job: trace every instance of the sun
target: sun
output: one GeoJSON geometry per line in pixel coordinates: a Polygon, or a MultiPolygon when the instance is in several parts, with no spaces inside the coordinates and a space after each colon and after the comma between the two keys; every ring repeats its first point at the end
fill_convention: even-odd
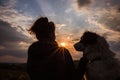
{"type": "Polygon", "coordinates": [[[62,42],[61,41],[60,46],[65,47],[66,45],[66,43],[65,42],[62,42]]]}

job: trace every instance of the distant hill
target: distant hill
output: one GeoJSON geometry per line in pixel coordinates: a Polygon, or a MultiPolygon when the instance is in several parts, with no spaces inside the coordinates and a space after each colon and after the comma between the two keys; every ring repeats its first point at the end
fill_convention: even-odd
{"type": "Polygon", "coordinates": [[[21,70],[19,71],[23,70],[21,71],[26,71],[26,63],[0,63],[0,69],[5,69],[9,70],[7,69],[14,70],[21,70]]]}
{"type": "MultiPolygon", "coordinates": [[[[19,71],[23,70],[21,71],[26,71],[26,65],[27,67],[26,63],[0,63],[0,69],[5,69],[9,70],[7,69],[14,70],[21,70],[19,71]]],[[[74,61],[75,66],[77,66],[79,61],[77,60],[74,61]]]]}

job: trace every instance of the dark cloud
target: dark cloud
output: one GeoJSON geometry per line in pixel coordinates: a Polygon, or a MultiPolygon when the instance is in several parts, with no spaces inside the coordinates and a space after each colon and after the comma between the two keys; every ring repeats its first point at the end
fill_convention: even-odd
{"type": "Polygon", "coordinates": [[[93,1],[91,0],[77,0],[77,2],[79,7],[83,7],[88,5],[93,1]]]}
{"type": "Polygon", "coordinates": [[[99,13],[100,11],[102,12],[98,14],[101,14],[100,19],[97,21],[105,27],[105,28],[115,31],[120,32],[120,1],[118,0],[99,0],[95,2],[94,0],[95,3],[94,4],[96,3],[96,5],[94,5],[94,8],[99,8],[97,12],[96,10],[96,15],[98,11],[99,13]]]}
{"type": "Polygon", "coordinates": [[[103,35],[109,44],[110,49],[114,52],[116,53],[120,53],[120,37],[118,37],[116,36],[120,34],[116,34],[109,32],[105,32],[107,33],[102,34],[102,37],[103,35]]]}
{"type": "Polygon", "coordinates": [[[6,3],[10,0],[0,0],[0,6],[6,6],[6,3]]]}
{"type": "Polygon", "coordinates": [[[23,34],[16,31],[16,29],[12,28],[10,24],[1,20],[0,21],[0,46],[3,46],[5,48],[1,49],[0,50],[0,54],[1,52],[0,56],[7,55],[9,55],[19,57],[26,57],[27,56],[26,52],[27,54],[27,51],[23,49],[21,49],[22,45],[20,47],[19,43],[22,42],[24,42],[29,43],[29,39],[27,39],[27,37],[23,35],[23,34]]]}
{"type": "Polygon", "coordinates": [[[118,8],[120,7],[120,1],[118,0],[107,0],[110,5],[110,6],[114,6],[118,8]]]}
{"type": "Polygon", "coordinates": [[[104,27],[108,29],[120,32],[120,16],[119,18],[120,14],[117,12],[115,13],[113,14],[115,15],[111,15],[111,13],[106,14],[101,17],[98,22],[99,22],[104,25],[106,25],[104,27]]]}
{"type": "MultiPolygon", "coordinates": [[[[18,29],[16,29],[12,27],[11,26],[10,24],[1,20],[0,21],[0,42],[1,40],[0,44],[4,42],[9,42],[13,41],[11,42],[22,41],[29,42],[29,38],[21,33],[16,31],[18,29]]],[[[19,27],[19,26],[18,25],[18,27],[19,27]]]]}
{"type": "Polygon", "coordinates": [[[102,9],[107,8],[107,9],[112,7],[116,7],[116,8],[120,7],[120,3],[119,0],[94,0],[93,7],[93,8],[97,8],[102,9]]]}
{"type": "Polygon", "coordinates": [[[25,38],[27,37],[23,35],[22,34],[17,32],[15,28],[12,28],[10,24],[1,20],[0,21],[0,44],[2,42],[3,44],[3,42],[16,41],[21,41],[22,40],[27,41],[25,38]]]}
{"type": "Polygon", "coordinates": [[[14,48],[14,50],[10,48],[11,49],[7,49],[3,50],[5,49],[1,50],[0,49],[0,54],[1,52],[0,56],[6,56],[7,55],[16,57],[23,58],[27,58],[27,51],[25,50],[21,50],[17,49],[15,50],[14,48]]]}
{"type": "Polygon", "coordinates": [[[77,0],[77,3],[80,8],[83,7],[91,8],[93,10],[97,9],[95,8],[100,9],[110,9],[114,7],[115,9],[116,7],[116,11],[119,7],[120,9],[120,1],[118,0],[77,0]],[[89,5],[91,6],[88,6],[89,5]]]}

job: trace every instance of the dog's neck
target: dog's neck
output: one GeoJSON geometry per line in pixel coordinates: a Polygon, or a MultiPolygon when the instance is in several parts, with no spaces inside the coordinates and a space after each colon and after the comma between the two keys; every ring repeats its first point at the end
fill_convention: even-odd
{"type": "Polygon", "coordinates": [[[101,57],[95,53],[95,54],[90,53],[88,54],[84,54],[84,55],[90,63],[97,60],[101,60],[103,58],[101,57]]]}
{"type": "Polygon", "coordinates": [[[91,46],[93,47],[89,46],[83,51],[83,56],[87,56],[86,57],[90,62],[90,63],[95,61],[98,60],[96,61],[103,59],[101,60],[107,59],[103,57],[103,56],[96,46],[91,46]]]}
{"type": "Polygon", "coordinates": [[[96,61],[102,60],[102,58],[97,56],[95,56],[88,54],[83,54],[83,58],[84,56],[88,62],[89,63],[94,63],[92,62],[96,61]]]}
{"type": "Polygon", "coordinates": [[[112,58],[113,58],[114,54],[113,56],[111,56],[112,52],[109,50],[108,50],[104,52],[99,51],[95,48],[93,47],[89,47],[91,48],[87,48],[87,49],[83,51],[83,56],[84,56],[91,62],[95,61],[98,60],[96,61],[101,60],[106,60],[112,58]],[[105,54],[108,53],[107,55],[105,54]]]}
{"type": "Polygon", "coordinates": [[[90,51],[86,53],[84,51],[83,56],[84,58],[85,56],[88,61],[88,63],[92,63],[96,61],[107,60],[111,59],[112,58],[114,57],[103,57],[103,55],[99,52],[94,52],[90,51]]]}
{"type": "Polygon", "coordinates": [[[97,50],[96,51],[94,46],[90,47],[92,46],[89,47],[89,45],[83,52],[83,56],[87,56],[85,57],[90,60],[95,59],[95,58],[100,56],[100,55],[97,50]]]}

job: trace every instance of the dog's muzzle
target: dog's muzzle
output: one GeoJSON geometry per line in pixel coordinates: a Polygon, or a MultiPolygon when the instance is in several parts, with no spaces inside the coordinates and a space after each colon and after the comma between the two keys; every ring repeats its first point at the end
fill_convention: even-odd
{"type": "Polygon", "coordinates": [[[74,47],[77,51],[83,51],[84,49],[84,47],[82,43],[79,42],[75,44],[74,47]]]}

